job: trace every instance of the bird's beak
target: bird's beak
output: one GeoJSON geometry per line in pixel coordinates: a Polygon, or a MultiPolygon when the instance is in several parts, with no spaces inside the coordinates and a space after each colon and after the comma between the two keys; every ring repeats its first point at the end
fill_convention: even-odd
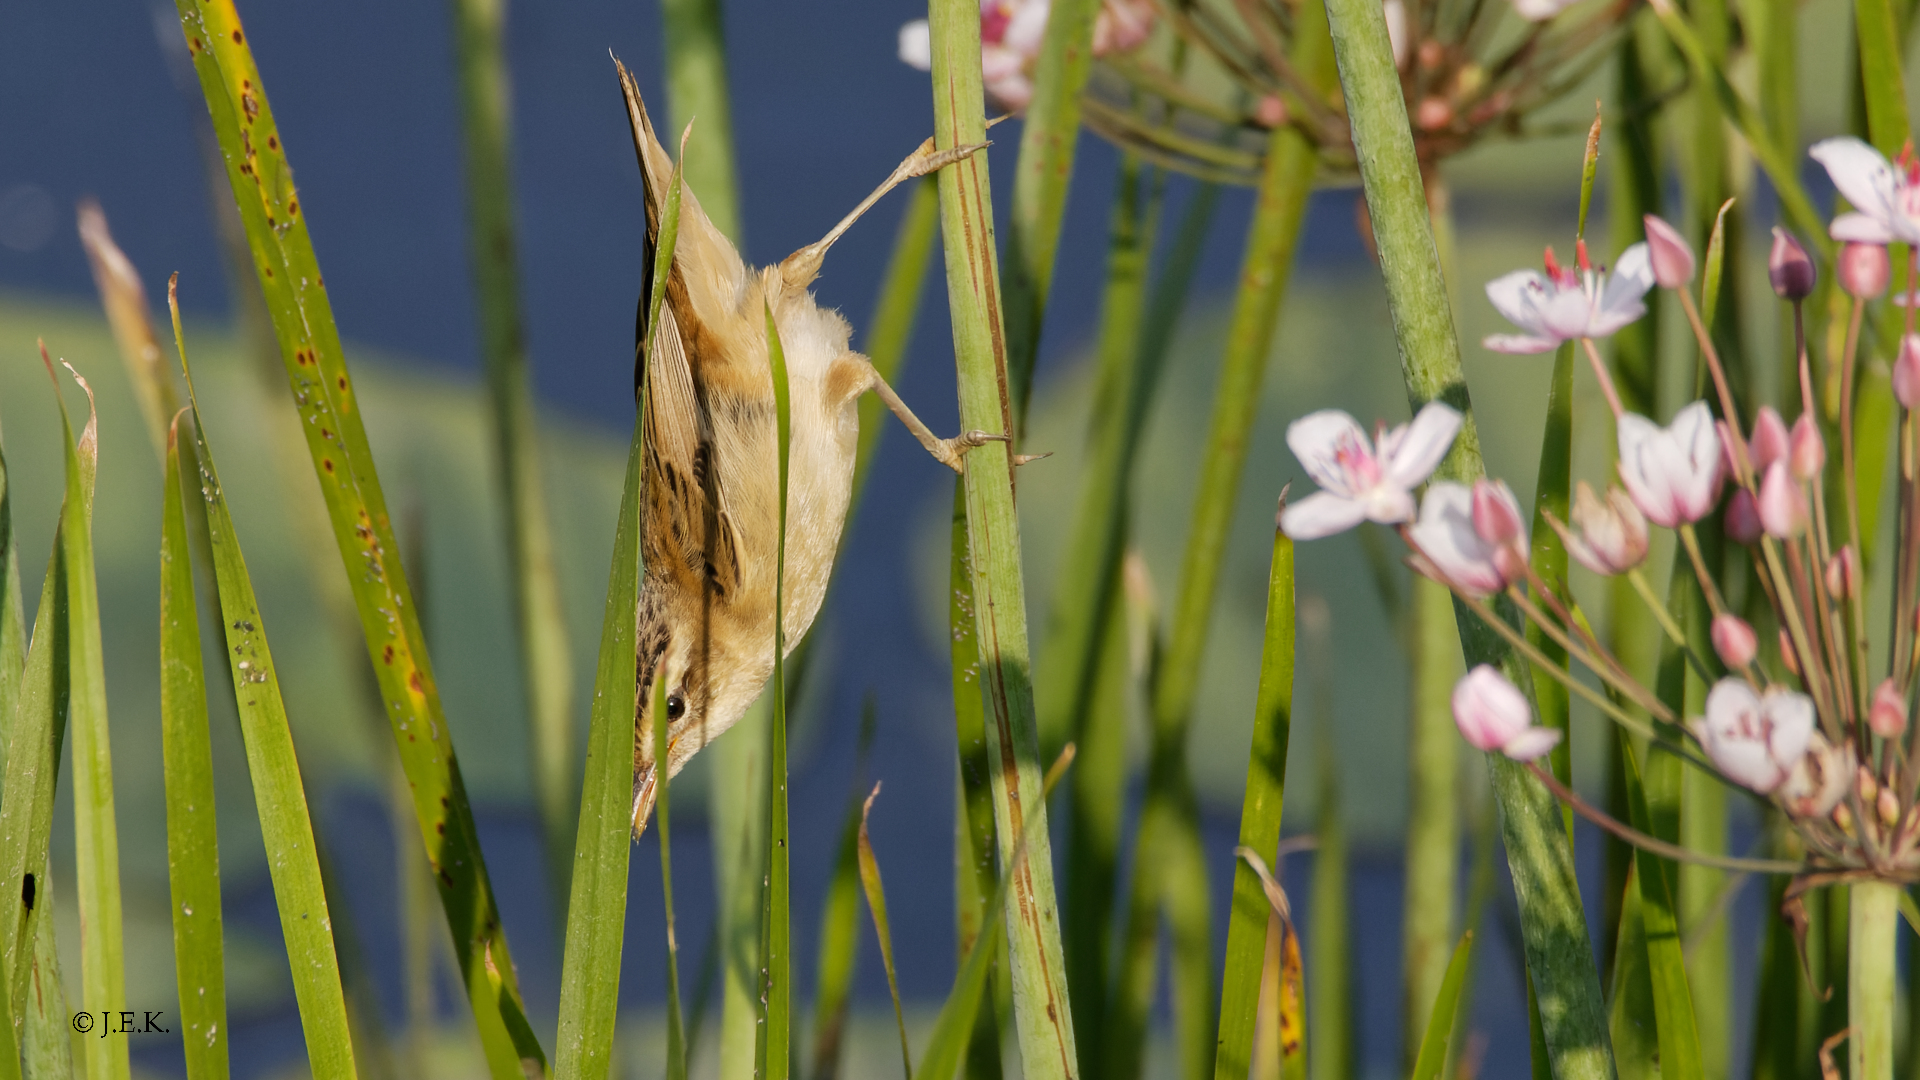
{"type": "Polygon", "coordinates": [[[655,765],[649,762],[640,766],[635,775],[632,818],[632,839],[637,842],[643,834],[653,809],[656,796],[655,765]]]}

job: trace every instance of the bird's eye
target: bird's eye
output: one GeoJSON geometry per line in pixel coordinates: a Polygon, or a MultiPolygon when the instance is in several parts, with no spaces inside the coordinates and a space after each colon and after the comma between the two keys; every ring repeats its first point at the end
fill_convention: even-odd
{"type": "Polygon", "coordinates": [[[671,694],[667,700],[667,714],[670,722],[679,720],[686,712],[686,705],[683,697],[677,694],[671,694]]]}

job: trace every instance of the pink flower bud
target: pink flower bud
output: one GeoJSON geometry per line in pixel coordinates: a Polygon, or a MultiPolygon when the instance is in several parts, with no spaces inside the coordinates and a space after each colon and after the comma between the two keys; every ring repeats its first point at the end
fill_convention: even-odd
{"type": "Polygon", "coordinates": [[[1414,113],[1414,124],[1423,131],[1437,131],[1449,127],[1455,119],[1455,113],[1452,103],[1444,97],[1435,95],[1426,97],[1417,104],[1414,113]]]}
{"type": "Polygon", "coordinates": [[[1723,614],[1716,617],[1711,624],[1710,637],[1716,653],[1728,668],[1736,670],[1747,667],[1757,654],[1757,636],[1751,625],[1744,620],[1731,614],[1723,614]]]}
{"type": "Polygon", "coordinates": [[[1910,410],[1920,407],[1920,335],[1908,334],[1902,339],[1893,369],[1892,384],[1896,398],[1903,408],[1910,410]]]}
{"type": "Polygon", "coordinates": [[[1837,599],[1849,599],[1855,595],[1859,578],[1858,558],[1852,545],[1848,544],[1835,553],[1829,561],[1825,571],[1825,583],[1830,594],[1837,599]]]}
{"type": "Polygon", "coordinates": [[[1809,483],[1819,477],[1826,461],[1824,442],[1811,413],[1803,413],[1792,427],[1789,443],[1788,469],[1796,479],[1809,483]]]}
{"type": "Polygon", "coordinates": [[[1801,245],[1785,230],[1776,226],[1773,230],[1774,240],[1768,263],[1770,283],[1778,296],[1791,301],[1801,300],[1811,293],[1815,282],[1815,268],[1801,245]]]}
{"type": "Polygon", "coordinates": [[[1472,520],[1476,534],[1486,543],[1505,545],[1524,538],[1524,528],[1516,498],[1504,481],[1483,479],[1475,482],[1472,491],[1472,520]]]}
{"type": "Polygon", "coordinates": [[[1888,287],[1890,278],[1890,264],[1886,246],[1851,242],[1844,245],[1837,259],[1837,279],[1848,294],[1859,299],[1874,299],[1882,295],[1888,287]]]}
{"type": "Polygon", "coordinates": [[[1879,819],[1883,827],[1891,828],[1899,822],[1901,815],[1899,799],[1891,788],[1882,787],[1877,796],[1875,804],[1879,819]]]}
{"type": "Polygon", "coordinates": [[[1869,726],[1873,733],[1883,738],[1896,738],[1905,730],[1907,723],[1907,707],[1905,697],[1892,678],[1888,678],[1877,687],[1871,701],[1868,719],[1869,726]]]}
{"type": "Polygon", "coordinates": [[[1647,215],[1643,218],[1654,277],[1657,284],[1663,288],[1680,289],[1690,281],[1695,271],[1695,258],[1690,246],[1678,230],[1657,216],[1647,215]]]}
{"type": "Polygon", "coordinates": [[[1758,542],[1764,533],[1754,496],[1747,490],[1742,488],[1736,490],[1728,504],[1724,525],[1726,535],[1737,543],[1744,545],[1751,545],[1758,542]]]}
{"type": "Polygon", "coordinates": [[[1451,699],[1453,715],[1464,739],[1480,750],[1500,750],[1516,760],[1528,760],[1546,753],[1559,739],[1559,731],[1533,727],[1531,709],[1524,695],[1502,674],[1490,665],[1483,664],[1476,667],[1457,683],[1451,699]]]}
{"type": "Polygon", "coordinates": [[[1762,406],[1757,414],[1749,444],[1749,452],[1755,474],[1764,475],[1773,463],[1787,457],[1790,449],[1788,429],[1778,411],[1771,406],[1762,406]]]}
{"type": "Polygon", "coordinates": [[[1779,649],[1782,662],[1789,672],[1797,677],[1801,674],[1801,669],[1791,637],[1787,629],[1783,627],[1778,632],[1779,649]]]}
{"type": "Polygon", "coordinates": [[[1791,478],[1784,461],[1776,461],[1766,470],[1757,503],[1758,516],[1765,532],[1777,539],[1791,539],[1801,534],[1808,526],[1809,508],[1799,484],[1791,478]]]}
{"type": "Polygon", "coordinates": [[[1620,574],[1640,564],[1647,555],[1649,540],[1646,519],[1625,492],[1617,488],[1608,488],[1604,503],[1584,480],[1577,487],[1570,514],[1572,529],[1559,529],[1569,554],[1578,563],[1596,573],[1608,576],[1620,574]]]}
{"type": "Polygon", "coordinates": [[[1288,122],[1289,113],[1284,102],[1278,95],[1265,95],[1256,103],[1254,117],[1257,123],[1269,129],[1280,127],[1288,122]]]}

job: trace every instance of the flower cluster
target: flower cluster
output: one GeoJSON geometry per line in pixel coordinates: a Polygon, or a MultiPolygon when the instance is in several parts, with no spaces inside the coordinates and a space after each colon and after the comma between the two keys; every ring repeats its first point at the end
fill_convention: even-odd
{"type": "MultiPolygon", "coordinates": [[[[981,0],[981,57],[983,81],[987,95],[999,107],[1009,112],[1023,112],[1033,96],[1032,74],[1041,49],[1050,10],[1050,0],[981,0]]],[[[1136,49],[1150,36],[1155,19],[1151,0],[1104,0],[1095,22],[1093,48],[1096,57],[1136,49]]],[[[931,70],[931,39],[929,23],[925,19],[908,22],[899,30],[898,55],[903,62],[921,71],[931,70]]]]}
{"type": "MultiPolygon", "coordinates": [[[[1832,221],[1837,282],[1851,299],[1853,332],[1824,366],[1838,406],[1823,424],[1800,307],[1818,283],[1814,262],[1792,236],[1777,228],[1768,273],[1776,294],[1792,305],[1798,350],[1799,414],[1791,423],[1771,405],[1742,414],[1689,290],[1697,263],[1684,237],[1658,217],[1646,218],[1646,242],[1623,251],[1611,274],[1592,265],[1582,243],[1574,267],[1562,267],[1548,249],[1544,273],[1518,270],[1487,285],[1488,300],[1521,331],[1488,337],[1486,347],[1508,353],[1541,353],[1571,340],[1584,350],[1615,417],[1618,486],[1577,485],[1567,522],[1543,513],[1575,562],[1598,575],[1627,575],[1687,662],[1712,684],[1700,716],[1687,716],[1635,678],[1576,615],[1564,581],[1546,581],[1531,563],[1526,520],[1510,488],[1496,480],[1430,483],[1416,505],[1414,490],[1431,476],[1462,422],[1452,408],[1429,404],[1412,423],[1369,440],[1345,413],[1317,412],[1289,428],[1288,444],[1322,489],[1285,512],[1281,525],[1295,538],[1325,536],[1368,520],[1398,527],[1416,570],[1446,585],[1524,658],[1614,719],[1772,803],[1792,824],[1806,852],[1802,871],[1920,882],[1920,744],[1911,722],[1920,670],[1920,351],[1912,303],[1893,367],[1900,464],[1890,660],[1880,679],[1870,676],[1853,406],[1863,312],[1890,284],[1889,243],[1920,244],[1920,160],[1910,150],[1892,163],[1858,140],[1835,138],[1812,148],[1854,210],[1832,221]],[[1644,315],[1648,291],[1656,285],[1679,296],[1714,388],[1714,399],[1691,402],[1662,424],[1624,409],[1594,343],[1644,315]],[[1691,642],[1640,572],[1651,544],[1650,525],[1670,529],[1713,617],[1707,642],[1691,642]],[[1754,603],[1731,611],[1695,531],[1709,527],[1750,554],[1754,603]],[[1599,692],[1541,654],[1514,623],[1529,622],[1596,676],[1610,694],[1599,692]]],[[[1495,667],[1480,665],[1459,681],[1451,703],[1461,734],[1473,746],[1528,762],[1553,748],[1560,733],[1536,726],[1526,695],[1495,667]]]]}

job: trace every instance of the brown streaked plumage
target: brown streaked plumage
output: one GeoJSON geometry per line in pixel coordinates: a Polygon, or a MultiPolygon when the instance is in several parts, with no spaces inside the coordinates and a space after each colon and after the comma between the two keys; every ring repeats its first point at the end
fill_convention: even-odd
{"type": "MultiPolygon", "coordinates": [[[[837,312],[819,307],[808,290],[830,245],[878,198],[898,183],[967,157],[981,145],[936,153],[929,139],[826,237],[771,267],[751,269],[703,213],[695,192],[683,189],[675,250],[648,369],[647,445],[642,549],[645,566],[638,607],[636,732],[633,835],[640,836],[653,807],[656,767],[647,709],[656,676],[667,679],[669,776],[739,719],[761,690],[773,670],[775,573],[779,527],[776,415],[763,314],[771,308],[786,357],[790,397],[789,479],[783,627],[789,651],[807,631],[821,606],[850,498],[860,394],[874,389],[935,457],[958,471],[965,450],[1000,437],[976,431],[946,441],[933,436],[850,344],[851,327],[837,312]]],[[[672,166],[628,71],[616,61],[646,193],[647,247],[652,252],[672,166]]],[[[635,336],[643,341],[652,275],[660,269],[649,264],[635,336]]]]}

